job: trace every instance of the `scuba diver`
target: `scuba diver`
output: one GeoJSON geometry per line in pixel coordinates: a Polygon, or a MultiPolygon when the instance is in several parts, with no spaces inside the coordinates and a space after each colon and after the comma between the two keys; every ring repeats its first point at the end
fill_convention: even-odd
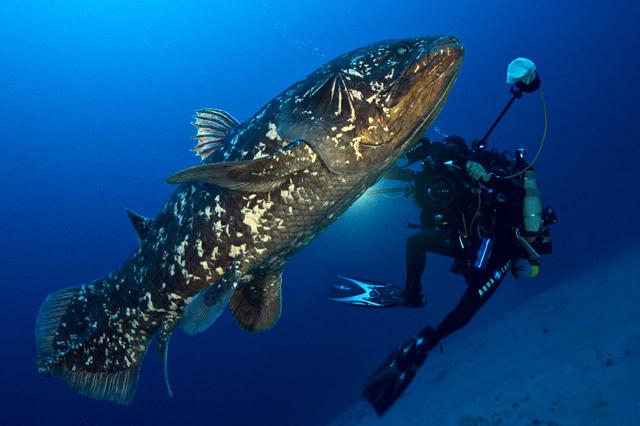
{"type": "Polygon", "coordinates": [[[486,147],[488,137],[514,101],[525,93],[539,90],[540,82],[532,62],[523,58],[519,58],[510,64],[508,75],[513,77],[512,98],[483,138],[474,142],[470,148],[460,136],[448,136],[440,143],[423,138],[404,156],[408,163],[390,169],[383,178],[409,182],[409,191],[420,208],[420,225],[409,226],[419,229],[406,240],[406,283],[404,289],[385,283],[344,276],[331,289],[329,299],[352,305],[378,308],[397,307],[419,308],[425,305],[421,282],[427,251],[455,259],[450,270],[465,277],[467,289],[455,308],[435,327],[426,326],[388,357],[370,378],[362,393],[379,415],[384,414],[407,387],[431,350],[445,338],[466,325],[492,295],[510,270],[516,278],[537,276],[540,255],[551,253],[550,225],[556,222],[556,216],[551,207],[542,207],[533,164],[538,157],[546,135],[546,107],[545,112],[545,128],[538,152],[531,164],[527,163],[524,149],[518,149],[511,160],[503,153],[486,147]],[[409,166],[422,162],[422,170],[414,171],[409,166]]]}

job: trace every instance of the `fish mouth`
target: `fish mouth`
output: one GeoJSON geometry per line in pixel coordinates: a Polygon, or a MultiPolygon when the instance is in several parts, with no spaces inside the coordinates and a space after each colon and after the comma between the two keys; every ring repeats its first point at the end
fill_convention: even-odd
{"type": "Polygon", "coordinates": [[[429,97],[431,104],[426,114],[414,124],[403,143],[400,144],[401,149],[406,149],[412,145],[427,129],[439,112],[447,97],[456,79],[461,66],[464,53],[464,48],[460,42],[456,37],[448,35],[443,35],[430,42],[424,54],[415,61],[416,66],[432,69],[438,69],[438,76],[424,85],[420,85],[420,92],[425,93],[434,90],[439,94],[434,97],[429,97]]]}
{"type": "Polygon", "coordinates": [[[448,35],[444,35],[437,38],[429,44],[427,54],[422,58],[418,59],[417,64],[424,60],[428,61],[433,67],[433,62],[445,62],[449,65],[459,63],[464,54],[464,48],[460,42],[456,37],[448,35]]]}
{"type": "MultiPolygon", "coordinates": [[[[448,67],[447,72],[440,75],[437,79],[445,79],[449,80],[444,83],[445,87],[442,94],[436,103],[432,107],[428,113],[415,125],[409,136],[403,144],[405,146],[412,145],[412,141],[416,142],[420,135],[425,132],[432,121],[434,114],[438,114],[442,105],[447,98],[452,86],[453,86],[459,65],[451,64],[448,67]]],[[[436,85],[434,81],[430,86],[436,85]]]]}
{"type": "Polygon", "coordinates": [[[461,42],[456,37],[449,35],[443,35],[438,37],[430,43],[430,54],[439,53],[443,53],[442,51],[458,52],[461,56],[463,52],[463,48],[461,42]]]}
{"type": "Polygon", "coordinates": [[[401,96],[409,91],[423,94],[428,91],[446,86],[445,80],[456,77],[464,55],[464,48],[456,37],[448,35],[444,35],[434,38],[424,40],[416,56],[411,63],[401,74],[400,78],[389,86],[381,95],[391,99],[389,106],[395,106],[394,97],[398,101],[402,100],[401,96]]]}
{"type": "MultiPolygon", "coordinates": [[[[405,122],[408,137],[403,139],[400,145],[411,145],[415,135],[424,132],[434,117],[439,111],[456,79],[464,54],[464,48],[456,37],[449,35],[442,35],[436,37],[424,38],[420,41],[416,55],[410,63],[401,73],[398,79],[380,93],[380,97],[387,99],[387,106],[392,108],[397,107],[400,103],[421,98],[427,99],[431,104],[426,110],[424,116],[415,120],[410,124],[405,122]],[[434,91],[434,96],[424,95],[430,91],[434,91]],[[413,92],[412,96],[403,96],[408,92],[413,92]]],[[[360,145],[375,147],[386,145],[390,141],[361,141],[360,145]]],[[[416,105],[412,104],[406,108],[415,109],[416,105]]]]}

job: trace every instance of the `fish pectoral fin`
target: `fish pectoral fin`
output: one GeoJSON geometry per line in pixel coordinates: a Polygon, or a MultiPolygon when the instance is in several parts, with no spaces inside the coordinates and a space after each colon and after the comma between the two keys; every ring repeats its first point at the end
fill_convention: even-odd
{"type": "Polygon", "coordinates": [[[197,134],[192,137],[198,141],[196,145],[192,150],[203,159],[205,159],[215,152],[223,144],[225,139],[231,131],[240,124],[235,118],[225,111],[217,109],[202,109],[195,112],[193,125],[197,128],[197,134]]]}
{"type": "Polygon", "coordinates": [[[267,192],[278,188],[292,175],[310,166],[318,158],[312,148],[303,141],[297,141],[290,144],[285,148],[269,156],[255,160],[211,163],[186,169],[178,172],[168,178],[168,183],[175,184],[203,182],[217,185],[228,189],[252,192],[267,192]]]}
{"type": "Polygon", "coordinates": [[[146,237],[150,231],[153,220],[149,218],[146,218],[130,210],[125,208],[125,212],[126,212],[134,228],[139,242],[143,241],[146,237]]]}
{"type": "Polygon", "coordinates": [[[181,329],[186,333],[192,335],[200,333],[210,327],[221,314],[228,303],[232,287],[223,283],[218,283],[200,290],[185,307],[180,324],[181,329]]]}
{"type": "Polygon", "coordinates": [[[276,324],[280,317],[281,311],[281,290],[282,274],[280,272],[255,279],[251,282],[237,289],[230,298],[230,306],[235,319],[244,330],[251,332],[265,331],[271,328],[276,324]]]}

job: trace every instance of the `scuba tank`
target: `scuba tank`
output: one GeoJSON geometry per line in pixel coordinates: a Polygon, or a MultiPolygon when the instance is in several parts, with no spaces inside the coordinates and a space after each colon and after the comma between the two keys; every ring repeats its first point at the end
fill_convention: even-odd
{"type": "Polygon", "coordinates": [[[525,150],[521,148],[516,151],[516,167],[524,172],[522,176],[522,181],[525,192],[523,207],[523,213],[522,229],[516,229],[516,236],[522,247],[525,255],[521,258],[515,259],[512,263],[512,273],[517,278],[535,278],[539,272],[539,259],[541,255],[552,253],[552,243],[549,226],[557,222],[556,214],[550,206],[543,208],[536,172],[525,162],[525,150]]]}
{"type": "Polygon", "coordinates": [[[537,174],[532,168],[523,173],[523,185],[525,190],[525,194],[523,212],[523,220],[525,235],[534,235],[538,233],[542,225],[542,205],[539,188],[538,189],[537,174]]]}

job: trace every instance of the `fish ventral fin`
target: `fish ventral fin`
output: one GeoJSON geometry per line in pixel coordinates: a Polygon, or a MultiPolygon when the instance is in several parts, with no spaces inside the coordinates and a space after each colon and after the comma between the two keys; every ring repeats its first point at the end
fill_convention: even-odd
{"type": "Polygon", "coordinates": [[[150,231],[153,223],[152,219],[144,217],[126,208],[125,207],[125,212],[126,212],[134,228],[139,242],[142,242],[146,237],[150,231]]]}
{"type": "Polygon", "coordinates": [[[269,156],[254,160],[211,163],[189,168],[178,172],[169,177],[167,181],[171,184],[196,183],[200,182],[212,184],[234,190],[252,192],[268,192],[278,188],[292,175],[312,165],[316,161],[317,156],[311,147],[303,141],[298,140],[290,144],[285,148],[269,156]]]}
{"type": "Polygon", "coordinates": [[[230,306],[234,317],[240,326],[245,330],[251,332],[256,332],[265,331],[271,328],[276,324],[280,317],[281,311],[281,289],[282,277],[281,273],[277,273],[255,278],[253,281],[235,290],[230,300],[230,306]]]}
{"type": "Polygon", "coordinates": [[[150,335],[139,329],[132,329],[129,322],[117,317],[106,317],[104,309],[105,294],[93,284],[61,290],[48,296],[43,303],[37,316],[35,333],[38,354],[37,365],[40,373],[58,378],[80,394],[96,399],[108,400],[123,404],[129,404],[134,396],[138,380],[140,364],[150,341],[150,335]]]}
{"type": "Polygon", "coordinates": [[[225,285],[224,282],[218,282],[209,287],[203,289],[198,292],[185,307],[180,323],[180,328],[186,333],[190,335],[201,333],[210,327],[222,313],[227,305],[233,288],[229,285],[225,285]]]}
{"type": "Polygon", "coordinates": [[[238,120],[223,110],[204,108],[196,111],[194,117],[195,121],[191,123],[197,128],[197,134],[192,137],[198,141],[192,150],[203,159],[207,158],[212,154],[223,144],[224,140],[231,131],[240,124],[238,120]]]}

